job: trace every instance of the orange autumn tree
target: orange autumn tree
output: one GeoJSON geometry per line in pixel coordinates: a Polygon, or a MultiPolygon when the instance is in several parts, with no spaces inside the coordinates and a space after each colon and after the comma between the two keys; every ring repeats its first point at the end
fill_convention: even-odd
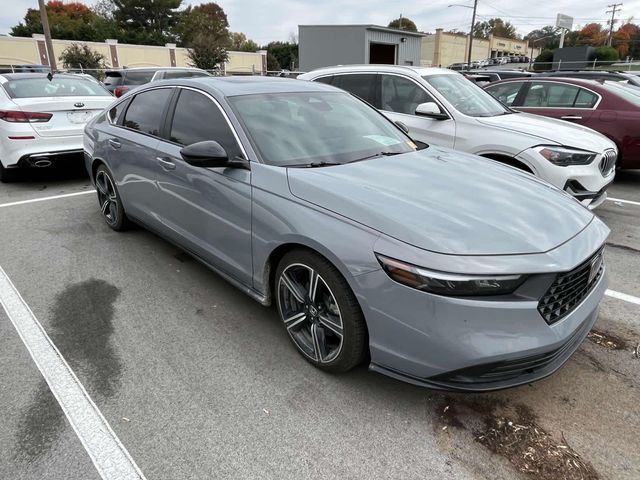
{"type": "Polygon", "coordinates": [[[576,45],[581,46],[591,46],[595,47],[603,45],[606,43],[607,36],[607,32],[603,30],[601,25],[597,23],[591,23],[584,26],[578,33],[576,41],[576,45]]]}
{"type": "Polygon", "coordinates": [[[640,40],[640,26],[630,23],[626,23],[619,28],[613,35],[613,46],[618,50],[620,58],[624,59],[630,52],[632,42],[640,40]]]}

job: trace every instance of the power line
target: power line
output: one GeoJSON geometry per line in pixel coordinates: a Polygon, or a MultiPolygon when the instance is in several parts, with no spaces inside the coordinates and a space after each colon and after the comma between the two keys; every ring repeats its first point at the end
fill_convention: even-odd
{"type": "Polygon", "coordinates": [[[611,13],[612,15],[611,17],[609,33],[608,38],[608,46],[612,46],[612,38],[614,25],[616,21],[615,17],[617,9],[623,5],[621,1],[621,3],[612,4],[607,6],[613,10],[610,10],[606,11],[606,13],[611,13]]]}

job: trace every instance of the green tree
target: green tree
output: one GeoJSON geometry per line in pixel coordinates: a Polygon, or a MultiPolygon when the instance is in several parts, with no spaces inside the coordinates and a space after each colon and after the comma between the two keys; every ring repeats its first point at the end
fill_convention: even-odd
{"type": "Polygon", "coordinates": [[[212,2],[193,7],[189,7],[181,13],[180,20],[175,29],[179,41],[182,45],[187,47],[197,39],[204,37],[210,38],[218,44],[224,43],[227,47],[230,42],[229,24],[225,12],[218,4],[212,2]]]}
{"type": "Polygon", "coordinates": [[[267,70],[272,71],[278,71],[282,69],[282,68],[276,57],[272,53],[267,51],[267,70]]]}
{"type": "Polygon", "coordinates": [[[617,49],[613,47],[605,46],[600,46],[595,49],[590,56],[589,60],[596,60],[596,66],[609,65],[613,63],[619,59],[619,53],[617,49]]]}
{"type": "Polygon", "coordinates": [[[91,49],[90,47],[84,44],[73,43],[63,51],[59,58],[65,69],[84,69],[95,70],[105,68],[105,57],[100,53],[91,49]]]}
{"type": "Polygon", "coordinates": [[[221,63],[225,62],[228,58],[228,54],[226,46],[226,42],[217,44],[210,41],[206,35],[201,35],[191,40],[190,45],[187,50],[187,54],[193,66],[207,70],[214,70],[219,68],[221,63]]]}
{"type": "Polygon", "coordinates": [[[388,27],[398,29],[405,30],[413,32],[417,32],[418,30],[416,24],[411,19],[404,17],[400,17],[389,22],[388,27]]]}
{"type": "MultiPolygon", "coordinates": [[[[94,11],[85,5],[79,2],[65,3],[59,0],[51,0],[46,4],[52,38],[74,40],[96,40],[96,33],[93,27],[98,18],[94,11]]],[[[39,9],[29,8],[24,18],[24,23],[20,23],[12,28],[10,33],[14,36],[29,37],[34,33],[43,33],[39,9]]]]}
{"type": "Polygon", "coordinates": [[[552,64],[554,55],[554,51],[550,49],[544,49],[536,58],[533,67],[534,71],[546,71],[552,69],[552,64]]]}
{"type": "Polygon", "coordinates": [[[492,34],[499,37],[513,39],[518,39],[519,37],[515,27],[510,23],[505,21],[500,18],[493,18],[489,20],[477,23],[474,26],[473,33],[474,37],[481,38],[488,38],[492,34]]]}
{"type": "Polygon", "coordinates": [[[561,35],[560,28],[553,26],[546,26],[540,29],[533,30],[526,35],[523,39],[528,41],[536,47],[547,49],[557,48],[559,45],[561,35]]]}
{"type": "Polygon", "coordinates": [[[182,0],[113,0],[113,19],[121,31],[121,37],[125,41],[131,43],[162,45],[175,39],[174,31],[182,14],[178,10],[182,4],[182,0]]]}
{"type": "Polygon", "coordinates": [[[259,50],[258,44],[252,40],[247,38],[245,34],[240,32],[230,32],[230,42],[229,49],[233,51],[255,52],[259,50]]]}
{"type": "Polygon", "coordinates": [[[290,42],[275,41],[262,48],[273,56],[277,62],[280,68],[295,70],[298,64],[298,44],[290,42]]]}

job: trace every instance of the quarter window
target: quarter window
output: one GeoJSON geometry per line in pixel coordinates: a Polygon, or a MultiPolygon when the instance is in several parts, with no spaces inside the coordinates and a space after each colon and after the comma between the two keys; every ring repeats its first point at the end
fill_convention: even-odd
{"type": "Polygon", "coordinates": [[[379,107],[376,97],[376,84],[377,74],[349,74],[347,75],[339,75],[335,76],[332,85],[343,89],[374,105],[374,106],[379,107]]]}
{"type": "Polygon", "coordinates": [[[382,75],[381,105],[381,109],[387,111],[400,113],[414,115],[418,105],[428,102],[435,102],[433,98],[424,90],[410,80],[405,78],[393,75],[382,75]]]}
{"type": "Polygon", "coordinates": [[[577,108],[593,108],[597,102],[598,96],[592,92],[582,89],[581,88],[576,99],[574,107],[577,108]]]}
{"type": "Polygon", "coordinates": [[[318,78],[314,81],[327,84],[332,84],[333,82],[334,77],[332,76],[325,76],[323,77],[318,78]]]}
{"type": "Polygon", "coordinates": [[[159,136],[161,128],[163,111],[171,93],[171,89],[165,88],[163,89],[156,89],[140,93],[133,98],[125,114],[123,124],[124,126],[150,135],[159,136]]]}
{"type": "Polygon", "coordinates": [[[218,107],[210,99],[199,93],[182,88],[176,105],[170,132],[170,140],[175,143],[186,145],[209,140],[217,141],[226,151],[229,158],[242,157],[242,153],[236,141],[230,126],[218,107]]]}

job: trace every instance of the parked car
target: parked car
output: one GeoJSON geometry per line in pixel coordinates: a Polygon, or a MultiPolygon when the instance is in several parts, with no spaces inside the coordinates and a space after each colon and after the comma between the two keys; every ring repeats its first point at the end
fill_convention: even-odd
{"type": "Polygon", "coordinates": [[[378,108],[391,119],[406,125],[412,138],[422,142],[444,146],[487,157],[528,171],[573,195],[589,208],[595,208],[606,199],[606,189],[613,180],[615,172],[614,165],[617,154],[616,145],[605,137],[585,127],[534,115],[518,113],[501,103],[458,73],[445,69],[392,66],[372,66],[365,65],[323,68],[303,75],[297,78],[328,83],[352,92],[378,108]]]}
{"type": "Polygon", "coordinates": [[[55,163],[78,162],[81,166],[83,157],[82,142],[83,128],[88,121],[112,103],[113,97],[98,83],[73,74],[54,74],[50,81],[44,73],[0,74],[0,181],[6,182],[13,179],[18,169],[33,167],[48,167],[55,163]]]}
{"type": "Polygon", "coordinates": [[[582,79],[593,80],[598,80],[605,81],[603,80],[622,82],[638,87],[640,87],[640,78],[636,75],[624,72],[590,70],[576,71],[558,70],[560,71],[547,72],[543,75],[550,77],[558,77],[582,79]]]}
{"type": "Polygon", "coordinates": [[[537,75],[537,74],[533,72],[529,72],[521,70],[511,70],[489,69],[479,69],[470,71],[471,74],[485,75],[489,77],[491,82],[499,81],[499,80],[515,78],[527,77],[531,77],[537,75]]]}
{"type": "Polygon", "coordinates": [[[86,166],[96,186],[99,210],[109,228],[120,231],[132,220],[171,240],[264,305],[276,304],[283,328],[300,354],[314,366],[332,372],[346,371],[369,358],[371,369],[414,384],[458,390],[489,390],[527,383],[545,377],[560,367],[580,345],[595,321],[607,284],[601,249],[610,231],[601,221],[567,195],[527,174],[482,158],[434,146],[419,150],[400,128],[353,95],[324,84],[269,77],[176,79],[142,87],[122,97],[113,107],[90,122],[85,131],[86,166]]]}
{"type": "Polygon", "coordinates": [[[466,63],[456,63],[449,65],[448,69],[456,71],[464,71],[469,70],[469,65],[466,63]]]}
{"type": "Polygon", "coordinates": [[[105,77],[104,82],[105,87],[117,97],[138,86],[149,82],[167,79],[210,76],[210,74],[204,70],[195,68],[179,67],[164,67],[162,68],[129,68],[118,70],[109,70],[105,72],[105,77]]]}
{"type": "Polygon", "coordinates": [[[640,168],[640,89],[616,82],[572,79],[558,77],[548,78],[537,77],[532,79],[511,80],[493,83],[485,87],[486,91],[507,105],[517,110],[563,120],[585,126],[601,133],[616,143],[619,153],[616,166],[623,169],[640,168]]]}
{"type": "Polygon", "coordinates": [[[0,67],[0,73],[47,73],[51,70],[49,65],[33,64],[23,64],[19,65],[4,65],[0,67]]]}

